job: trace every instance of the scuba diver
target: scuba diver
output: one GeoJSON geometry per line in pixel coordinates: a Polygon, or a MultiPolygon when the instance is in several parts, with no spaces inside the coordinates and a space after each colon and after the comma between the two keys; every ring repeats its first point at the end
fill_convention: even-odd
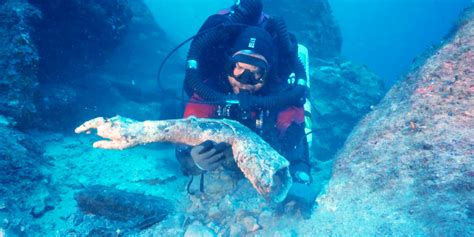
{"type": "MultiPolygon", "coordinates": [[[[298,47],[295,36],[288,32],[283,21],[278,18],[272,18],[262,12],[263,5],[261,0],[241,0],[230,9],[211,16],[204,23],[192,43],[188,54],[184,87],[190,98],[185,107],[184,117],[194,116],[200,118],[222,118],[236,120],[254,131],[290,162],[290,172],[294,183],[289,192],[287,201],[294,200],[302,211],[311,212],[317,194],[310,188],[311,180],[311,168],[309,162],[308,143],[305,132],[305,121],[303,105],[306,100],[307,86],[306,88],[307,75],[303,64],[298,57],[298,47]],[[287,80],[294,72],[294,81],[287,80]]],[[[207,141],[195,146],[177,146],[176,156],[182,167],[183,173],[190,176],[201,175],[201,184],[204,172],[214,170],[221,166],[227,167],[225,162],[233,154],[228,144],[207,141]]]]}

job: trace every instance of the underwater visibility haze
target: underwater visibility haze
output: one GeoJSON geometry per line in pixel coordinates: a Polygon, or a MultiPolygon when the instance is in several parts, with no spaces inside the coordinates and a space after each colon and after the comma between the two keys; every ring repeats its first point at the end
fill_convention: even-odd
{"type": "Polygon", "coordinates": [[[2,0],[0,6],[0,158],[0,237],[19,236],[474,236],[474,183],[474,6],[471,0],[356,0],[175,0],[82,0],[2,0]],[[178,45],[193,36],[187,44],[178,45]]]}

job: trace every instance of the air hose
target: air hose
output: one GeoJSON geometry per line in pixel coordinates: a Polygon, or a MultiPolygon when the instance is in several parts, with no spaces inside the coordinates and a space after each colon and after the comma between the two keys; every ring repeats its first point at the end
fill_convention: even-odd
{"type": "Polygon", "coordinates": [[[292,46],[289,34],[287,30],[287,28],[283,18],[279,17],[272,17],[270,18],[269,18],[265,26],[263,27],[269,32],[274,32],[276,35],[281,50],[286,53],[291,51],[292,50],[292,46]]]}

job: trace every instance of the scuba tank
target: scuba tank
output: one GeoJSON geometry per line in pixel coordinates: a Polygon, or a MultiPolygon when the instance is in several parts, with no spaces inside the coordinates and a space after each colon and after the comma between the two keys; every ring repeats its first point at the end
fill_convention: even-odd
{"type": "MultiPolygon", "coordinates": [[[[307,92],[307,96],[304,105],[305,130],[305,133],[307,138],[309,149],[310,152],[312,149],[313,134],[312,131],[312,116],[311,109],[312,107],[310,99],[310,91],[309,68],[309,56],[308,50],[304,45],[300,44],[298,44],[298,57],[303,64],[306,72],[306,78],[309,78],[306,82],[307,92]]],[[[295,75],[296,74],[292,73],[289,78],[288,81],[289,84],[294,84],[296,79],[295,80],[295,75]]]]}

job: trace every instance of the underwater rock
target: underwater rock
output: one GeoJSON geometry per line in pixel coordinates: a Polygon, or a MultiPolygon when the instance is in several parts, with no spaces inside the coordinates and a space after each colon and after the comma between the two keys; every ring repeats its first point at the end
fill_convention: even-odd
{"type": "Polygon", "coordinates": [[[474,8],[471,7],[457,25],[457,30],[439,48],[423,61],[418,62],[405,79],[393,87],[378,106],[360,122],[351,134],[337,158],[331,179],[328,186],[327,193],[318,199],[319,208],[313,215],[312,223],[301,228],[301,233],[311,233],[315,235],[338,236],[474,236],[473,213],[474,201],[472,197],[474,161],[474,64],[474,8]]]}
{"type": "Polygon", "coordinates": [[[2,140],[0,147],[0,183],[2,184],[0,187],[0,199],[11,197],[23,197],[23,195],[17,195],[19,189],[26,193],[32,191],[46,176],[44,170],[48,165],[44,156],[43,158],[43,150],[30,137],[25,134],[8,127],[0,126],[0,140],[2,140]]]}
{"type": "Polygon", "coordinates": [[[163,220],[172,210],[172,206],[170,202],[162,198],[158,197],[147,196],[142,194],[131,193],[124,191],[99,185],[95,185],[87,188],[80,192],[76,193],[75,198],[81,211],[86,213],[90,213],[113,220],[124,222],[131,227],[139,229],[145,229],[163,220]]]}
{"type": "Polygon", "coordinates": [[[36,44],[42,59],[39,66],[40,83],[63,82],[78,78],[102,65],[127,32],[132,17],[132,13],[126,0],[86,1],[75,0],[63,1],[52,1],[30,0],[30,2],[41,11],[41,19],[34,24],[35,30],[33,39],[36,44]]]}
{"type": "Polygon", "coordinates": [[[385,92],[382,80],[366,67],[361,65],[347,61],[342,63],[329,66],[322,66],[316,67],[310,72],[311,88],[310,92],[315,111],[313,111],[313,127],[314,131],[313,144],[313,151],[316,159],[324,161],[331,159],[342,146],[352,129],[363,116],[371,110],[371,108],[379,102],[385,92]]]}
{"type": "Polygon", "coordinates": [[[254,232],[261,228],[257,223],[257,219],[251,216],[246,216],[241,220],[242,224],[245,228],[246,232],[250,233],[253,232],[254,232]]]}
{"type": "Polygon", "coordinates": [[[35,89],[38,82],[37,74],[38,72],[39,58],[37,48],[32,39],[32,23],[39,18],[40,12],[25,0],[4,0],[0,5],[0,104],[0,114],[12,118],[17,122],[19,127],[27,127],[31,120],[36,110],[33,100],[34,100],[35,89]]]}
{"type": "Polygon", "coordinates": [[[264,11],[272,15],[283,17],[287,24],[289,30],[295,34],[299,43],[304,44],[309,50],[311,57],[317,57],[325,60],[339,57],[342,45],[342,36],[339,28],[332,14],[331,8],[328,0],[307,0],[303,1],[285,0],[264,0],[264,11]]]}
{"type": "Polygon", "coordinates": [[[99,1],[95,0],[85,1],[76,0],[66,1],[49,1],[31,0],[30,3],[37,9],[39,17],[26,26],[32,28],[31,43],[38,51],[39,59],[35,67],[35,75],[39,84],[34,103],[38,108],[38,115],[31,126],[55,130],[70,129],[73,121],[81,118],[94,116],[99,111],[112,114],[126,110],[130,107],[139,107],[149,118],[155,116],[158,109],[156,105],[141,105],[144,99],[146,103],[157,102],[159,97],[154,89],[157,64],[166,54],[170,44],[163,30],[158,26],[146,5],[141,1],[113,0],[99,1]]]}
{"type": "Polygon", "coordinates": [[[40,215],[52,207],[50,206],[38,209],[38,203],[44,203],[44,197],[49,196],[49,182],[51,165],[43,154],[43,150],[40,145],[27,134],[18,131],[10,127],[0,125],[0,163],[0,219],[2,222],[0,226],[6,228],[6,230],[18,229],[22,225],[27,228],[34,223],[31,213],[33,209],[37,209],[34,213],[40,215]]]}
{"type": "Polygon", "coordinates": [[[244,226],[243,226],[239,223],[235,223],[230,226],[229,235],[232,236],[240,236],[244,235],[246,231],[245,230],[244,226]]]}

